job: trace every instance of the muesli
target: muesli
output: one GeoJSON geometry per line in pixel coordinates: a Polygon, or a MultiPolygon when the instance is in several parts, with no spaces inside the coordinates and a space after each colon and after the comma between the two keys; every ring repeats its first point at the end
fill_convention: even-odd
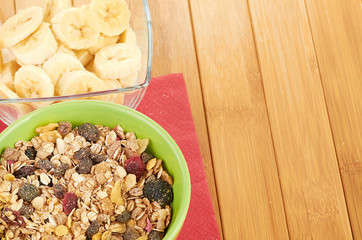
{"type": "Polygon", "coordinates": [[[35,132],[39,134],[28,141],[21,140],[16,143],[14,148],[6,148],[1,156],[0,177],[0,239],[36,239],[87,240],[133,240],[162,239],[165,231],[171,220],[171,204],[173,199],[172,178],[162,166],[162,161],[146,151],[149,139],[138,139],[133,132],[125,132],[119,125],[112,130],[108,127],[86,123],[72,129],[72,123],[63,121],[36,128],[35,132]]]}

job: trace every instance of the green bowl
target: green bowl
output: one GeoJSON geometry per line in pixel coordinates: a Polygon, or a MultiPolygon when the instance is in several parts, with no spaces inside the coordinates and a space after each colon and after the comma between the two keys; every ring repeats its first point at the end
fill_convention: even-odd
{"type": "Polygon", "coordinates": [[[119,124],[127,131],[134,131],[137,137],[150,139],[150,143],[147,149],[157,157],[164,160],[164,164],[168,172],[172,177],[174,181],[173,189],[174,193],[174,198],[172,206],[172,220],[168,228],[164,239],[175,239],[180,231],[187,214],[190,202],[191,190],[190,178],[188,168],[185,160],[181,151],[175,142],[167,132],[155,122],[146,116],[136,111],[123,106],[112,103],[99,101],[72,101],[53,105],[39,109],[19,119],[12,124],[0,134],[0,153],[7,147],[13,147],[18,140],[29,140],[35,135],[34,128],[54,122],[65,121],[70,121],[74,126],[78,126],[85,122],[104,125],[112,128],[119,124]]]}

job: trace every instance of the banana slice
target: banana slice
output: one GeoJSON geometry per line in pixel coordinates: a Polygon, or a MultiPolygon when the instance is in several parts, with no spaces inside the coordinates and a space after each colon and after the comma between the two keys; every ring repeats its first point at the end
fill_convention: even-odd
{"type": "Polygon", "coordinates": [[[68,48],[64,45],[62,43],[58,43],[58,49],[56,53],[57,54],[58,54],[62,53],[71,55],[75,57],[76,57],[76,54],[72,50],[68,48]]]}
{"type": "Polygon", "coordinates": [[[95,54],[101,49],[107,46],[112,45],[116,43],[119,37],[117,36],[112,36],[110,37],[103,34],[99,34],[101,35],[99,36],[96,44],[89,48],[88,47],[88,51],[92,54],[95,54]]]}
{"type": "Polygon", "coordinates": [[[87,71],[73,71],[69,72],[63,74],[59,80],[56,86],[56,94],[61,96],[66,95],[70,95],[84,93],[99,91],[105,90],[105,83],[94,74],[87,71]]]}
{"type": "Polygon", "coordinates": [[[137,82],[138,76],[138,72],[136,72],[124,78],[120,79],[119,80],[120,84],[121,82],[122,87],[127,87],[135,85],[137,82]]]}
{"type": "Polygon", "coordinates": [[[96,14],[96,19],[99,24],[100,28],[100,32],[106,34],[104,35],[113,36],[119,35],[129,26],[130,16],[130,11],[125,1],[123,0],[93,0],[90,5],[90,10],[96,14]]]}
{"type": "Polygon", "coordinates": [[[68,54],[60,53],[61,54],[57,54],[50,58],[43,64],[43,68],[48,75],[51,79],[54,86],[56,85],[58,81],[65,72],[68,72],[78,70],[84,70],[84,68],[82,64],[77,58],[73,56],[68,54]]]}
{"type": "Polygon", "coordinates": [[[88,50],[83,49],[81,50],[75,51],[75,54],[78,59],[83,65],[84,66],[88,65],[90,61],[94,58],[94,55],[89,52],[88,50]]]}
{"type": "Polygon", "coordinates": [[[86,70],[90,72],[93,72],[94,61],[92,59],[85,67],[86,70]]]}
{"type": "Polygon", "coordinates": [[[15,61],[11,61],[13,62],[9,62],[3,65],[2,68],[1,74],[0,83],[4,84],[13,91],[15,91],[14,82],[14,77],[16,72],[20,67],[20,65],[15,61]]]}
{"type": "MultiPolygon", "coordinates": [[[[25,115],[25,114],[29,113],[34,110],[29,104],[21,103],[15,103],[11,104],[5,104],[8,106],[13,109],[17,114],[18,115],[17,118],[18,118],[25,115]]],[[[0,83],[0,98],[15,99],[20,98],[19,96],[5,85],[0,83]]]]}
{"type": "Polygon", "coordinates": [[[61,11],[63,10],[71,7],[71,0],[47,0],[45,12],[44,17],[44,21],[46,22],[50,22],[53,17],[61,11]]]}
{"type": "Polygon", "coordinates": [[[39,27],[43,20],[43,9],[40,7],[31,7],[20,11],[15,15],[9,18],[0,28],[0,47],[11,47],[15,45],[23,40],[29,36],[39,27]]]}
{"type": "Polygon", "coordinates": [[[118,39],[118,43],[126,43],[137,44],[137,42],[136,33],[131,29],[133,28],[129,27],[120,35],[119,41],[118,39]]]}
{"type": "Polygon", "coordinates": [[[138,46],[133,44],[125,43],[121,43],[109,46],[102,49],[96,54],[94,61],[94,70],[97,75],[102,79],[121,79],[127,77],[136,72],[141,68],[141,52],[138,46]]]}
{"type": "MultiPolygon", "coordinates": [[[[122,93],[113,93],[115,94],[110,94],[99,96],[98,95],[98,100],[108,101],[120,104],[123,104],[124,102],[124,94],[122,93]]],[[[106,86],[106,90],[110,90],[119,88],[123,88],[122,87],[121,83],[117,80],[104,80],[105,86],[106,86]]]]}
{"type": "Polygon", "coordinates": [[[42,64],[45,60],[54,55],[58,48],[58,44],[50,28],[48,23],[42,23],[38,29],[31,35],[24,40],[14,46],[12,49],[18,61],[23,65],[31,64],[36,65],[42,64]]]}
{"type": "Polygon", "coordinates": [[[77,8],[70,8],[63,10],[54,17],[53,17],[51,21],[53,30],[55,34],[68,48],[77,50],[82,49],[89,48],[97,42],[99,36],[99,32],[97,28],[97,22],[93,19],[95,19],[95,15],[90,11],[85,9],[77,8]]]}
{"type": "MultiPolygon", "coordinates": [[[[25,98],[51,97],[54,96],[54,86],[50,78],[42,68],[35,66],[31,65],[27,65],[20,68],[15,74],[14,85],[17,93],[20,97],[25,98]]],[[[34,106],[45,106],[51,103],[45,102],[44,103],[34,104],[34,106]]]]}

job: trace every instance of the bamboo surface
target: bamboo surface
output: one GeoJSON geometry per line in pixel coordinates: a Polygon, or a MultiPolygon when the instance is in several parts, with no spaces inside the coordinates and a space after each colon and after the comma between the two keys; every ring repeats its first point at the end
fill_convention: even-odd
{"type": "MultiPolygon", "coordinates": [[[[361,2],[357,0],[227,0],[220,1],[199,0],[149,0],[154,30],[154,46],[153,77],[181,71],[185,79],[212,200],[222,238],[235,240],[246,239],[362,239],[362,49],[362,15],[361,2]]],[[[44,6],[46,0],[0,0],[0,18],[2,22],[18,10],[34,5],[44,6]]],[[[72,0],[75,7],[86,3],[90,0],[72,0]]]]}

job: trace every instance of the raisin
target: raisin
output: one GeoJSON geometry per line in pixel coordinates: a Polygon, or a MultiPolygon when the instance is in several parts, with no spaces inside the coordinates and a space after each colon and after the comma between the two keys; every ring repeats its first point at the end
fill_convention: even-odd
{"type": "Polygon", "coordinates": [[[93,164],[91,159],[89,158],[84,158],[86,159],[82,159],[79,163],[78,168],[78,173],[83,174],[89,174],[92,168],[93,164]]]}
{"type": "Polygon", "coordinates": [[[48,160],[39,160],[35,165],[37,168],[46,170],[47,172],[54,168],[54,164],[48,160]]]}
{"type": "Polygon", "coordinates": [[[69,133],[72,129],[72,124],[70,122],[66,121],[63,121],[59,122],[59,125],[57,130],[62,137],[63,135],[63,137],[69,133]]]}
{"type": "Polygon", "coordinates": [[[141,154],[141,158],[144,163],[147,164],[149,160],[153,159],[154,157],[153,155],[149,153],[144,152],[141,154]]]}
{"type": "Polygon", "coordinates": [[[90,159],[92,160],[93,165],[99,164],[100,163],[104,161],[106,161],[107,157],[105,156],[104,155],[91,153],[90,155],[90,159]]]}
{"type": "Polygon", "coordinates": [[[53,175],[58,178],[59,178],[63,177],[65,173],[69,168],[69,164],[65,163],[63,163],[55,169],[53,175]]]}
{"type": "Polygon", "coordinates": [[[145,197],[151,202],[156,201],[163,207],[170,204],[172,202],[173,198],[173,191],[171,186],[165,181],[160,179],[156,179],[156,180],[149,182],[148,183],[144,185],[144,188],[143,192],[145,197]]]}
{"type": "Polygon", "coordinates": [[[66,192],[67,192],[67,188],[64,185],[60,184],[56,184],[53,186],[54,194],[55,196],[60,199],[63,199],[66,192]]]}
{"type": "Polygon", "coordinates": [[[62,205],[63,207],[64,212],[68,215],[72,212],[71,211],[77,207],[77,198],[76,194],[70,192],[66,192],[64,196],[62,205]]]}
{"type": "Polygon", "coordinates": [[[36,169],[34,166],[23,166],[23,167],[13,173],[13,174],[15,177],[20,179],[21,178],[25,178],[30,175],[33,175],[36,169]]]}
{"type": "Polygon", "coordinates": [[[91,150],[88,148],[81,148],[79,151],[75,152],[73,158],[79,161],[80,161],[84,159],[89,157],[91,153],[91,150]]]}
{"type": "Polygon", "coordinates": [[[25,151],[25,155],[31,160],[34,160],[36,156],[37,152],[32,146],[31,148],[27,148],[25,151]]]}
{"type": "Polygon", "coordinates": [[[124,240],[135,240],[140,237],[141,237],[141,234],[136,230],[132,227],[128,227],[126,230],[126,232],[122,235],[124,240]]]}
{"type": "Polygon", "coordinates": [[[31,202],[34,198],[38,196],[39,194],[38,188],[32,184],[26,183],[24,183],[19,189],[18,194],[19,198],[23,199],[24,201],[31,202]]]}
{"type": "Polygon", "coordinates": [[[144,172],[145,172],[146,166],[143,162],[139,156],[136,156],[126,160],[125,164],[125,168],[128,174],[132,174],[136,175],[137,179],[137,181],[141,178],[144,172]]]}
{"type": "Polygon", "coordinates": [[[116,220],[122,223],[127,223],[131,218],[131,213],[127,210],[124,211],[120,214],[116,216],[116,220]]]}
{"type": "Polygon", "coordinates": [[[94,235],[99,231],[100,225],[98,221],[97,220],[93,220],[95,221],[92,221],[86,232],[87,239],[92,239],[93,235],[94,235]]]}
{"type": "Polygon", "coordinates": [[[162,232],[157,231],[153,231],[149,234],[148,239],[149,240],[162,240],[162,239],[164,235],[164,233],[162,232]]]}
{"type": "Polygon", "coordinates": [[[91,141],[96,142],[98,139],[100,134],[98,128],[95,126],[89,123],[83,123],[78,129],[78,131],[79,135],[83,136],[87,141],[91,141]]]}
{"type": "Polygon", "coordinates": [[[19,211],[20,214],[24,217],[29,219],[32,214],[33,214],[34,210],[34,209],[31,204],[25,203],[25,201],[19,211]]]}

